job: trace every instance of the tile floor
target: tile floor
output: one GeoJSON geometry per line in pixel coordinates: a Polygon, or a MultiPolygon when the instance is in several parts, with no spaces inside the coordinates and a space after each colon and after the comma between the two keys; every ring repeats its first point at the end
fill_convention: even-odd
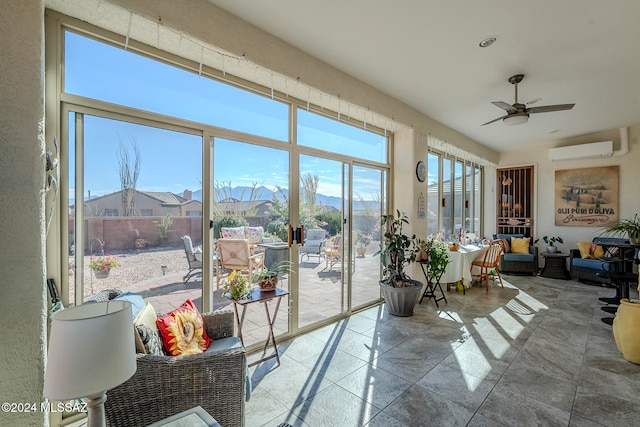
{"type": "MultiPolygon", "coordinates": [[[[385,426],[441,426],[456,425],[479,426],[637,426],[640,415],[640,366],[627,362],[616,349],[611,328],[599,319],[610,315],[600,309],[598,297],[614,295],[614,290],[570,281],[505,275],[505,289],[491,284],[489,292],[475,286],[464,295],[447,291],[448,304],[440,304],[440,309],[431,301],[418,305],[412,318],[391,317],[382,306],[374,307],[336,323],[279,344],[282,364],[277,368],[274,358],[251,369],[252,397],[246,404],[246,423],[248,427],[277,425],[283,422],[296,426],[385,426]]],[[[256,360],[259,355],[250,355],[249,360],[256,360]]]]}

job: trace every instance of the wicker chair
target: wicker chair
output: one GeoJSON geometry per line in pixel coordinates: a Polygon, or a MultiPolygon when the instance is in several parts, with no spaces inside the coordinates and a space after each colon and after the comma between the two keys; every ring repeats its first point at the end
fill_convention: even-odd
{"type": "Polygon", "coordinates": [[[150,424],[199,405],[217,420],[223,426],[244,426],[244,410],[246,378],[246,353],[238,337],[233,337],[234,329],[233,311],[223,310],[211,313],[203,313],[206,332],[213,341],[209,349],[202,354],[185,356],[167,356],[137,355],[137,372],[123,384],[108,391],[105,406],[107,425],[114,426],[141,426],[150,424]]]}
{"type": "MultiPolygon", "coordinates": [[[[500,271],[504,273],[534,275],[538,273],[538,247],[534,245],[529,245],[529,254],[520,254],[507,251],[501,256],[500,265],[500,271]]],[[[522,234],[497,234],[493,235],[494,239],[503,239],[510,243],[513,236],[519,238],[526,237],[522,234]]]]}

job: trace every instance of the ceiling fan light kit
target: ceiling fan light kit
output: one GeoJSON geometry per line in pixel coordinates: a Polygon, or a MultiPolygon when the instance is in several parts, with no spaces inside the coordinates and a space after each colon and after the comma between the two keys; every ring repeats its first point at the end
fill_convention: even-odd
{"type": "Polygon", "coordinates": [[[506,111],[507,115],[503,116],[482,124],[482,126],[493,123],[501,119],[505,125],[517,125],[527,123],[530,114],[568,110],[572,109],[575,104],[563,104],[543,106],[527,108],[525,105],[518,102],[518,84],[524,79],[524,74],[517,74],[509,78],[508,82],[515,86],[515,101],[513,105],[502,101],[493,101],[492,103],[496,106],[506,111]]]}
{"type": "Polygon", "coordinates": [[[509,115],[505,117],[502,119],[504,124],[507,125],[518,125],[522,124],[527,123],[529,118],[529,114],[518,114],[516,115],[509,115]]]}

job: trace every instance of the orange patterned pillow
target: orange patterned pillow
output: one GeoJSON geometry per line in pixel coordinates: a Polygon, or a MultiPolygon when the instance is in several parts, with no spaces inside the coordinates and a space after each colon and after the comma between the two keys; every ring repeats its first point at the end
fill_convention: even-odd
{"type": "Polygon", "coordinates": [[[204,329],[204,323],[201,314],[189,298],[183,305],[164,316],[157,319],[156,323],[162,336],[164,346],[167,354],[175,356],[197,354],[201,353],[209,347],[211,340],[207,335],[204,329]]]}

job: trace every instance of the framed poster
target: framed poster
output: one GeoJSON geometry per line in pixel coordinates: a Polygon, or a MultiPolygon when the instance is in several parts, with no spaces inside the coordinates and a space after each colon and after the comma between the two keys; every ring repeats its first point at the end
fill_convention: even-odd
{"type": "Polygon", "coordinates": [[[619,166],[614,166],[586,168],[567,170],[560,170],[555,172],[555,226],[578,226],[605,227],[618,221],[619,215],[618,209],[619,203],[619,166]]]}

